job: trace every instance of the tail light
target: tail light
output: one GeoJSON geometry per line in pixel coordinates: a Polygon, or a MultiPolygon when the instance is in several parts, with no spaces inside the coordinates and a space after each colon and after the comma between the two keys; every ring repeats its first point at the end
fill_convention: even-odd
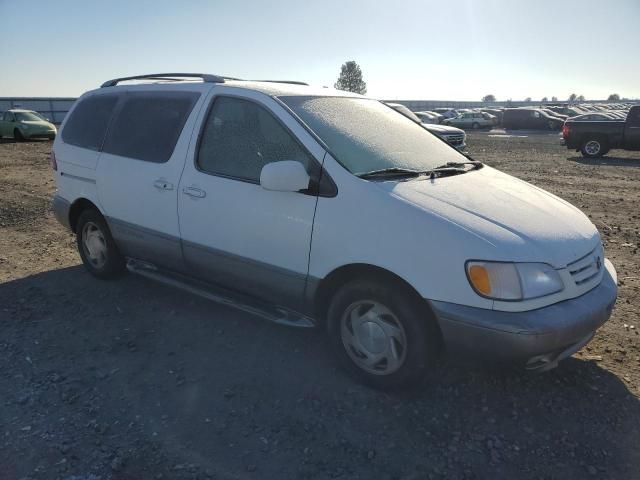
{"type": "Polygon", "coordinates": [[[58,168],[56,159],[55,152],[52,150],[49,156],[49,161],[51,166],[54,171],[57,171],[58,168]]]}
{"type": "Polygon", "coordinates": [[[564,139],[567,139],[569,135],[570,131],[570,129],[569,125],[565,124],[564,123],[562,130],[562,135],[564,139]]]}

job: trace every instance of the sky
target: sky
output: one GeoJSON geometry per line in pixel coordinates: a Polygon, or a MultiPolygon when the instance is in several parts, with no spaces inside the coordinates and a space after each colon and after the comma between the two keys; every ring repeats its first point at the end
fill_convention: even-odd
{"type": "Polygon", "coordinates": [[[0,0],[0,96],[77,96],[111,78],[144,73],[169,72],[205,72],[244,78],[301,80],[313,84],[333,86],[343,62],[353,59],[361,66],[370,97],[385,99],[479,100],[488,93],[500,100],[550,97],[567,98],[572,92],[590,99],[603,99],[613,92],[629,98],[640,98],[640,0],[434,0],[272,0],[268,1],[140,0],[0,0]]]}

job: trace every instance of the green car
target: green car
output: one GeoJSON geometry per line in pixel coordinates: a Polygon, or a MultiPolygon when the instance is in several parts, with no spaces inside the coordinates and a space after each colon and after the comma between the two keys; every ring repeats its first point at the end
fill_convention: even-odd
{"type": "Polygon", "coordinates": [[[0,137],[8,137],[13,138],[17,141],[21,141],[26,139],[43,138],[54,139],[57,133],[56,127],[40,114],[34,111],[19,109],[12,109],[5,112],[0,120],[0,137]]]}

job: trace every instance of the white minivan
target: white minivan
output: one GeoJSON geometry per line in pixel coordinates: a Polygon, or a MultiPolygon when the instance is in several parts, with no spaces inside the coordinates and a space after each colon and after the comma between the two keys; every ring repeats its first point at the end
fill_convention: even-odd
{"type": "Polygon", "coordinates": [[[531,369],[547,370],[585,345],[610,315],[618,293],[615,268],[605,257],[598,230],[580,210],[550,193],[468,158],[433,134],[379,101],[350,93],[289,82],[244,81],[203,74],[158,74],[112,80],[83,95],[69,112],[54,143],[51,159],[58,188],[52,207],[59,221],[76,233],[80,256],[89,272],[100,278],[112,278],[128,270],[171,284],[286,325],[325,327],[343,365],[370,385],[383,388],[410,384],[420,378],[441,349],[504,360],[531,369]]]}

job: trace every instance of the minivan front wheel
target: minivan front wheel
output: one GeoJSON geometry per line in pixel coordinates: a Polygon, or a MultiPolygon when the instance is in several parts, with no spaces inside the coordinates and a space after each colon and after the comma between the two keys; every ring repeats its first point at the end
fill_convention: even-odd
{"type": "Polygon", "coordinates": [[[356,280],[344,285],[332,299],[328,312],[329,332],[332,345],[341,363],[350,373],[372,387],[386,389],[409,386],[422,377],[437,351],[437,337],[434,333],[429,316],[416,298],[400,287],[370,281],[356,280]]]}
{"type": "Polygon", "coordinates": [[[84,265],[91,274],[99,278],[106,279],[116,278],[126,270],[125,258],[119,252],[104,218],[97,210],[87,209],[80,214],[76,227],[76,233],[78,250],[84,265]]]}

